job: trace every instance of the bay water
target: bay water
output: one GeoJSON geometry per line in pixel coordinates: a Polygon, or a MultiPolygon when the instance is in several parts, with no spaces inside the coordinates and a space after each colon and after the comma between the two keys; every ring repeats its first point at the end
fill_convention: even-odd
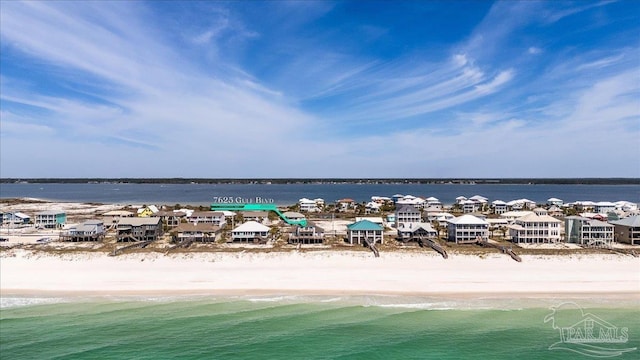
{"type": "Polygon", "coordinates": [[[438,198],[444,204],[453,204],[458,196],[470,197],[478,194],[491,200],[507,201],[524,198],[543,204],[551,197],[559,198],[565,202],[586,201],[628,201],[640,204],[640,185],[539,185],[483,184],[468,185],[456,184],[256,184],[173,184],[89,183],[76,184],[68,183],[1,183],[0,188],[0,198],[20,198],[25,197],[68,202],[93,202],[111,204],[143,204],[172,205],[177,204],[210,205],[216,197],[250,199],[254,198],[271,199],[278,205],[289,205],[297,203],[299,199],[305,197],[310,199],[321,198],[328,203],[332,203],[339,199],[350,198],[358,202],[370,201],[372,196],[383,196],[390,197],[396,194],[438,198]]]}

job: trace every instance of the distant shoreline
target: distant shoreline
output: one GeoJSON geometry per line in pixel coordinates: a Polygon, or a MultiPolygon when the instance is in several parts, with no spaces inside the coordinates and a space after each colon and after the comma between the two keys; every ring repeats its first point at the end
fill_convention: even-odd
{"type": "Polygon", "coordinates": [[[278,185],[299,184],[422,184],[436,185],[443,184],[475,185],[473,184],[496,185],[583,185],[640,185],[640,178],[411,178],[407,179],[393,178],[0,178],[0,184],[17,183],[66,183],[70,184],[91,183],[120,183],[143,184],[270,184],[278,185]]]}

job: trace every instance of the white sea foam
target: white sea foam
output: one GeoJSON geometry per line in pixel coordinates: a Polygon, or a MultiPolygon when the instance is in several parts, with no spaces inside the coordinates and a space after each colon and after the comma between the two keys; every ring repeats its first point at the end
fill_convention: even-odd
{"type": "Polygon", "coordinates": [[[256,297],[244,298],[248,301],[253,302],[279,302],[295,300],[301,299],[297,296],[276,296],[274,297],[256,297]]]}
{"type": "Polygon", "coordinates": [[[5,309],[19,307],[31,306],[36,305],[53,304],[71,302],[72,300],[68,298],[54,297],[0,297],[0,309],[5,309]]]}

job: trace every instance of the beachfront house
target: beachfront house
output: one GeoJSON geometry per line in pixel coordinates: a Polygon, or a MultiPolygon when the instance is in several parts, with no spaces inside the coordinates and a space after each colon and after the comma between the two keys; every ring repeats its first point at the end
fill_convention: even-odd
{"type": "Polygon", "coordinates": [[[569,243],[574,243],[587,246],[604,246],[608,247],[612,245],[614,241],[614,225],[602,221],[576,216],[570,216],[565,218],[565,240],[569,243]]]}
{"type": "Polygon", "coordinates": [[[402,223],[397,229],[398,239],[404,242],[413,241],[417,241],[420,239],[434,239],[438,236],[437,232],[430,223],[416,222],[418,223],[402,223]]]}
{"type": "Polygon", "coordinates": [[[307,226],[297,225],[293,228],[293,231],[289,234],[288,243],[291,244],[320,244],[324,243],[325,233],[324,229],[308,221],[307,226]]]}
{"type": "Polygon", "coordinates": [[[62,211],[52,210],[40,212],[35,214],[34,223],[36,227],[49,228],[47,229],[56,228],[62,228],[66,222],[66,213],[62,211]]]}
{"type": "Polygon", "coordinates": [[[347,241],[351,244],[361,244],[366,245],[367,241],[371,244],[379,243],[382,244],[383,242],[383,226],[380,225],[368,220],[363,220],[347,225],[347,241]]]}
{"type": "Polygon", "coordinates": [[[206,224],[210,224],[219,227],[224,227],[226,223],[226,218],[224,213],[220,211],[194,211],[191,215],[186,218],[188,222],[195,224],[203,223],[206,224]]]}
{"type": "Polygon", "coordinates": [[[21,212],[2,212],[0,214],[2,219],[1,223],[4,225],[10,226],[24,225],[28,224],[31,220],[30,216],[21,212]]]}
{"type": "Polygon", "coordinates": [[[397,229],[401,224],[406,223],[418,223],[422,222],[421,212],[411,205],[399,205],[395,213],[395,224],[397,229]]]}
{"type": "Polygon", "coordinates": [[[105,233],[105,229],[104,224],[102,220],[89,220],[70,228],[66,231],[60,234],[60,240],[65,241],[77,242],[92,241],[100,241],[104,239],[105,233]]]}
{"type": "Polygon", "coordinates": [[[200,242],[214,242],[219,239],[222,231],[220,227],[211,223],[202,223],[204,222],[196,223],[189,222],[185,223],[181,223],[169,232],[172,236],[172,241],[177,243],[200,242]]]}
{"type": "Polygon", "coordinates": [[[265,243],[268,239],[270,228],[262,224],[255,221],[248,221],[244,223],[233,229],[231,233],[233,242],[245,242],[250,243],[258,242],[265,243]]]}
{"type": "Polygon", "coordinates": [[[512,242],[517,243],[555,243],[560,241],[560,227],[561,221],[548,215],[543,215],[541,216],[534,213],[517,218],[514,224],[509,226],[509,232],[512,242]]]}
{"type": "Polygon", "coordinates": [[[478,218],[472,215],[467,214],[447,221],[447,239],[456,243],[474,242],[479,239],[488,240],[489,229],[488,229],[489,225],[487,221],[478,218]]]}
{"type": "Polygon", "coordinates": [[[162,234],[162,223],[160,217],[135,217],[131,218],[122,218],[116,226],[117,236],[116,234],[117,241],[156,241],[162,234]]]}
{"type": "Polygon", "coordinates": [[[635,215],[623,219],[611,221],[609,222],[614,225],[614,237],[615,241],[628,244],[635,245],[640,245],[640,215],[635,215]]]}

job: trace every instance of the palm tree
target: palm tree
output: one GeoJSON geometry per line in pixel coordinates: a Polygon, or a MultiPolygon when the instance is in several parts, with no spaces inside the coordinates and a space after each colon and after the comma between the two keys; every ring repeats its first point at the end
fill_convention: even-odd
{"type": "Polygon", "coordinates": [[[441,231],[443,228],[440,223],[436,220],[435,220],[431,222],[433,223],[432,224],[437,233],[437,237],[440,238],[441,236],[441,231]]]}

